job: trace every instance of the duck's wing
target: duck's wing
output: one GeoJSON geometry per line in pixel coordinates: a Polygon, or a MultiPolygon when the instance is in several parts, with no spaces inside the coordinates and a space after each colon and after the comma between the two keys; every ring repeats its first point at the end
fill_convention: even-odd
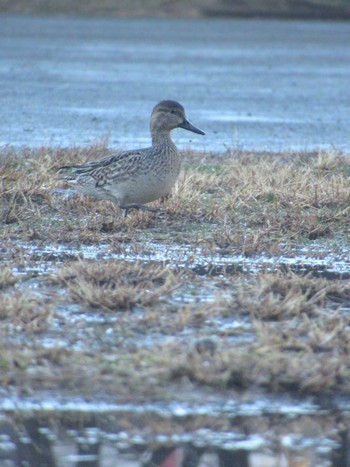
{"type": "Polygon", "coordinates": [[[107,162],[83,173],[94,179],[97,187],[102,187],[107,184],[112,183],[122,183],[126,181],[135,181],[141,175],[147,172],[150,166],[149,156],[154,154],[154,148],[147,148],[143,149],[128,151],[118,156],[111,157],[107,162]]]}
{"type": "Polygon", "coordinates": [[[127,161],[129,158],[134,160],[135,156],[148,152],[148,148],[145,149],[131,150],[110,154],[98,160],[92,161],[82,164],[61,166],[57,170],[58,173],[62,174],[68,178],[75,178],[82,174],[92,173],[97,170],[114,165],[126,164],[129,165],[127,161]]]}
{"type": "Polygon", "coordinates": [[[93,179],[96,187],[102,187],[107,183],[114,180],[118,182],[122,182],[126,180],[133,179],[136,173],[146,169],[147,165],[146,160],[151,148],[144,148],[146,149],[131,150],[110,155],[99,160],[79,165],[63,166],[58,170],[66,173],[63,180],[71,181],[76,180],[80,177],[89,177],[93,179]]]}
{"type": "Polygon", "coordinates": [[[129,153],[134,151],[122,151],[124,152],[119,152],[108,155],[100,159],[92,161],[87,162],[82,164],[73,165],[67,165],[59,167],[57,170],[60,173],[69,172],[77,174],[81,173],[85,173],[98,167],[102,167],[119,158],[123,159],[128,156],[129,153]]]}

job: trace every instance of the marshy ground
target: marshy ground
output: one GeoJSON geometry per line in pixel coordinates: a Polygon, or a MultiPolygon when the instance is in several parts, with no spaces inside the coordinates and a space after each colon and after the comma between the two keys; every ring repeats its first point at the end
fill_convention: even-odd
{"type": "MultiPolygon", "coordinates": [[[[180,403],[195,407],[231,400],[241,404],[264,399],[267,414],[276,400],[325,401],[330,405],[340,396],[346,399],[350,393],[350,249],[349,245],[350,191],[350,157],[336,152],[314,153],[254,153],[235,151],[219,154],[185,152],[184,172],[171,197],[163,203],[152,203],[162,209],[157,213],[132,211],[127,218],[111,203],[78,196],[57,177],[57,167],[101,157],[107,150],[102,144],[85,149],[1,149],[1,168],[0,369],[0,382],[7,405],[3,410],[12,411],[11,401],[80,400],[139,406],[180,403]]],[[[176,423],[176,433],[191,432],[204,428],[227,433],[232,432],[232,420],[224,414],[218,418],[205,409],[176,423]]],[[[119,429],[129,433],[138,432],[174,433],[169,420],[142,420],[141,414],[136,425],[130,417],[118,417],[119,429]]],[[[335,430],[348,426],[347,414],[330,421],[330,414],[320,422],[307,423],[307,435],[336,437],[335,430]]],[[[292,422],[269,424],[269,439],[294,430],[292,422]]],[[[266,421],[257,423],[256,417],[253,424],[256,433],[267,432],[266,421]]],[[[243,431],[250,434],[252,421],[246,422],[243,431]]]]}

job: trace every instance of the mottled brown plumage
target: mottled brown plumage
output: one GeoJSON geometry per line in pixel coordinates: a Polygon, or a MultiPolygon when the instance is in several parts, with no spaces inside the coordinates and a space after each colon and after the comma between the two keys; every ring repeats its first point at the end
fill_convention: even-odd
{"type": "Polygon", "coordinates": [[[179,127],[204,135],[205,133],[191,124],[186,118],[184,109],[177,101],[165,100],[157,104],[152,111],[150,126],[152,138],[152,146],[147,148],[122,152],[104,158],[99,160],[76,166],[64,166],[60,170],[70,169],[71,173],[65,177],[66,181],[73,183],[79,192],[101,199],[110,200],[114,202],[127,213],[131,208],[154,211],[155,209],[143,205],[169,194],[176,181],[181,168],[182,158],[170,136],[172,130],[179,127]]]}

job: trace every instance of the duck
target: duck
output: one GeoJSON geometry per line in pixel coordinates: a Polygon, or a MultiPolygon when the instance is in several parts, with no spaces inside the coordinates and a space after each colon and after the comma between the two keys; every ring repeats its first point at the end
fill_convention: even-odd
{"type": "Polygon", "coordinates": [[[183,158],[170,136],[171,131],[178,127],[205,136],[205,132],[195,126],[186,118],[185,109],[181,104],[173,100],[162,100],[152,110],[150,121],[150,129],[152,140],[152,145],[146,148],[123,151],[104,157],[98,160],[79,165],[68,165],[59,168],[59,173],[70,173],[64,177],[64,180],[74,186],[78,192],[84,195],[89,195],[101,200],[108,200],[116,203],[126,216],[131,209],[155,212],[157,208],[147,206],[145,205],[160,198],[165,199],[170,193],[180,173],[183,158]]]}

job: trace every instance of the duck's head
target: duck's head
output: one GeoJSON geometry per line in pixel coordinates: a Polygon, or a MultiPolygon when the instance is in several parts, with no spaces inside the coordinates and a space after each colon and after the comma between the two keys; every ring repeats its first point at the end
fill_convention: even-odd
{"type": "Polygon", "coordinates": [[[185,113],[184,107],[176,101],[170,100],[165,100],[158,103],[154,108],[152,112],[151,119],[151,132],[153,136],[159,133],[169,132],[174,129],[180,127],[198,134],[204,135],[205,133],[201,130],[190,123],[187,119],[185,113]]]}

